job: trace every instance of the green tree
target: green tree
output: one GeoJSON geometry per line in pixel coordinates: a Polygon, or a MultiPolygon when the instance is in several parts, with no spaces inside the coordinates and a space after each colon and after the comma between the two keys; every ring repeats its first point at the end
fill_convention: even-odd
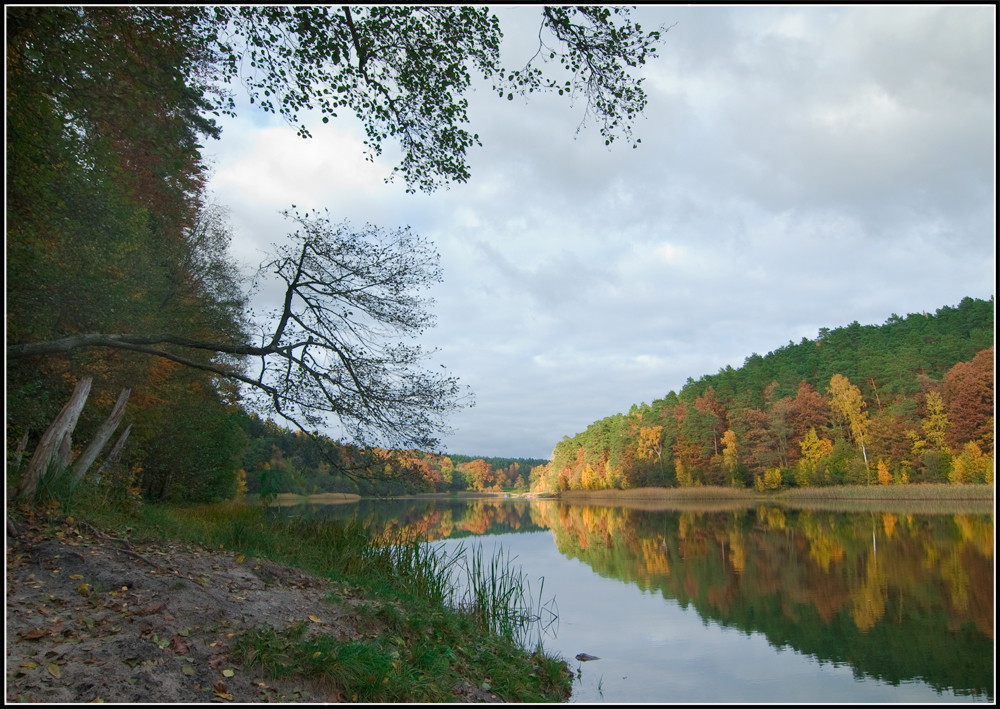
{"type": "MultiPolygon", "coordinates": [[[[203,39],[204,50],[215,56],[215,67],[226,83],[240,82],[249,90],[251,102],[298,125],[300,135],[310,136],[298,114],[307,109],[319,110],[324,123],[345,111],[353,113],[365,128],[369,153],[379,155],[386,140],[399,141],[403,158],[394,171],[404,177],[409,190],[432,190],[450,181],[468,181],[467,149],[480,143],[478,135],[469,131],[466,94],[472,85],[473,71],[492,82],[493,89],[503,99],[544,90],[585,97],[585,119],[592,116],[601,123],[600,133],[608,145],[621,135],[631,137],[631,125],[646,105],[642,80],[629,72],[654,57],[665,30],[645,31],[631,20],[627,7],[542,7],[537,53],[519,68],[505,68],[499,61],[502,33],[498,19],[487,7],[405,6],[319,7],[225,6],[193,10],[192,34],[203,39]],[[538,64],[557,60],[566,78],[542,70],[538,64]]],[[[233,113],[232,100],[218,106],[233,113]]]]}

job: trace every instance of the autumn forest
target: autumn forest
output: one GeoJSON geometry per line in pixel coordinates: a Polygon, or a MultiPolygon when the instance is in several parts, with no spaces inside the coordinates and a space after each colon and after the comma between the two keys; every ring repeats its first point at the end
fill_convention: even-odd
{"type": "Polygon", "coordinates": [[[821,330],[817,338],[783,346],[765,356],[750,354],[742,367],[688,381],[680,391],[593,423],[587,430],[557,443],[552,461],[533,475],[533,486],[547,490],[716,485],[763,489],[811,485],[993,482],[994,302],[966,298],[959,305],[902,317],[893,315],[881,326],[852,325],[821,330]]]}
{"type": "MultiPolygon", "coordinates": [[[[301,243],[263,266],[287,280],[287,299],[273,332],[262,338],[250,309],[248,278],[227,256],[232,233],[225,211],[209,195],[202,146],[220,135],[219,117],[236,115],[232,88],[248,89],[263,109],[297,121],[296,111],[315,104],[325,111],[369,108],[372,140],[395,137],[366,98],[364,82],[342,63],[322,75],[308,53],[288,54],[274,49],[282,27],[306,45],[342,35],[311,31],[313,22],[353,28],[351,17],[309,8],[114,8],[11,7],[7,20],[7,368],[6,375],[8,463],[25,460],[83,378],[93,377],[92,390],[66,449],[92,438],[120,396],[128,400],[120,458],[93,467],[107,494],[124,500],[213,501],[249,494],[348,492],[371,496],[466,490],[528,491],[717,485],[764,489],[811,485],[993,482],[994,302],[968,298],[930,313],[893,316],[883,324],[838,326],[714,374],[595,422],[585,430],[555,442],[551,460],[481,458],[436,453],[434,434],[456,403],[457,383],[414,367],[419,350],[389,346],[371,353],[362,345],[373,340],[354,311],[406,335],[421,331],[430,318],[413,292],[440,277],[425,245],[405,234],[348,233],[307,215],[290,215],[301,243]],[[338,259],[371,280],[316,301],[306,289],[332,280],[327,269],[338,259]],[[356,435],[335,441],[313,433],[325,414],[335,414],[356,435]],[[294,91],[288,74],[305,87],[342,80],[342,99],[294,91]],[[253,82],[244,75],[236,41],[265,67],[253,82]],[[347,292],[367,292],[383,281],[392,286],[368,302],[337,302],[347,292]],[[390,433],[389,440],[362,439],[376,428],[390,433]]],[[[464,117],[427,108],[444,119],[425,140],[452,138],[401,170],[410,188],[429,189],[447,179],[464,179],[464,151],[472,139],[447,123],[464,117]]],[[[495,27],[475,23],[457,11],[439,10],[440,31],[456,29],[491,62],[495,27]]],[[[465,68],[468,48],[456,47],[456,56],[427,58],[465,68]]],[[[605,108],[630,114],[640,109],[611,102],[605,108]]],[[[444,102],[441,92],[426,90],[423,99],[444,102]]],[[[418,71],[452,71],[442,63],[418,71]]]]}

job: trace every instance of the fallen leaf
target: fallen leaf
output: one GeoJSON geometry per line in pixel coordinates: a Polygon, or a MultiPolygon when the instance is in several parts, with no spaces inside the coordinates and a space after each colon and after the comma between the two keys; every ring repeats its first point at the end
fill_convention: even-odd
{"type": "Polygon", "coordinates": [[[52,663],[47,666],[47,670],[53,677],[58,679],[61,678],[61,669],[56,663],[52,663]]]}
{"type": "Polygon", "coordinates": [[[68,578],[75,580],[81,580],[84,578],[82,574],[71,574],[68,578]]]}
{"type": "Polygon", "coordinates": [[[196,671],[193,666],[189,664],[182,665],[182,673],[188,676],[193,676],[196,671]]]}
{"type": "Polygon", "coordinates": [[[234,670],[230,669],[223,669],[222,674],[226,677],[233,677],[235,673],[234,670]]]}
{"type": "Polygon", "coordinates": [[[314,615],[309,615],[308,618],[312,621],[316,623],[320,623],[322,622],[320,618],[318,616],[314,615]]]}
{"type": "Polygon", "coordinates": [[[176,654],[183,655],[188,652],[189,648],[180,635],[175,635],[171,641],[170,646],[171,648],[176,654]]]}
{"type": "Polygon", "coordinates": [[[43,628],[36,628],[20,635],[21,638],[25,640],[32,640],[39,639],[46,636],[50,634],[50,630],[43,628]]]}

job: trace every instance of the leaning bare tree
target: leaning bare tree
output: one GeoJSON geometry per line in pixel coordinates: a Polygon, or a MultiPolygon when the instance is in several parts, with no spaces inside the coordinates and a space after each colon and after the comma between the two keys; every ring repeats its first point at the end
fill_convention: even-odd
{"type": "Polygon", "coordinates": [[[468,402],[456,378],[421,367],[428,354],[418,346],[405,343],[433,324],[429,300],[420,293],[441,278],[438,255],[429,243],[405,228],[386,230],[370,225],[356,231],[345,223],[333,224],[327,215],[284,213],[299,226],[261,269],[261,273],[275,275],[286,285],[282,304],[261,324],[259,342],[205,341],[170,334],[90,333],[6,347],[10,359],[70,352],[82,348],[117,348],[161,357],[247,385],[247,393],[304,431],[312,431],[331,417],[338,421],[347,435],[359,441],[430,449],[438,443],[435,434],[446,429],[444,415],[468,402]],[[223,355],[207,361],[193,355],[200,350],[223,355]]]}

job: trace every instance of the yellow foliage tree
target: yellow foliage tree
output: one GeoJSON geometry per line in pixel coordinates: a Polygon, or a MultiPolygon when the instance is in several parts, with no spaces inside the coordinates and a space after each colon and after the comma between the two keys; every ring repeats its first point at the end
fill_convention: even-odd
{"type": "Polygon", "coordinates": [[[870,422],[866,410],[866,406],[859,388],[855,386],[844,376],[838,373],[832,376],[828,392],[831,396],[831,408],[848,424],[852,439],[862,452],[866,468],[869,469],[865,443],[870,422]]]}
{"type": "Polygon", "coordinates": [[[655,456],[658,461],[661,457],[663,448],[662,439],[663,426],[640,427],[639,435],[639,439],[637,447],[637,454],[640,459],[649,459],[655,456]]]}
{"type": "Polygon", "coordinates": [[[735,485],[736,481],[735,476],[738,466],[737,441],[735,432],[730,429],[725,432],[722,437],[723,451],[722,455],[723,459],[723,468],[728,475],[731,484],[735,485]]]}
{"type": "Polygon", "coordinates": [[[778,490],[782,484],[782,474],[780,468],[771,468],[766,471],[762,480],[761,476],[756,476],[755,483],[755,488],[758,492],[778,490]]]}
{"type": "Polygon", "coordinates": [[[797,484],[801,487],[806,487],[814,482],[819,462],[824,458],[832,454],[834,444],[828,439],[820,438],[812,426],[799,443],[802,455],[798,462],[794,475],[797,484]]]}
{"type": "Polygon", "coordinates": [[[993,483],[993,454],[984,455],[978,444],[974,441],[968,441],[959,455],[952,457],[952,469],[949,475],[949,481],[954,484],[983,483],[993,483]]]}
{"type": "Polygon", "coordinates": [[[887,486],[892,482],[892,476],[887,466],[883,460],[879,459],[877,466],[877,478],[880,485],[887,486]]]}
{"type": "Polygon", "coordinates": [[[926,397],[926,417],[921,424],[927,443],[938,449],[943,449],[945,445],[945,436],[948,425],[948,419],[943,400],[940,394],[934,391],[929,391],[926,397]]]}
{"type": "Polygon", "coordinates": [[[680,486],[685,487],[693,486],[694,482],[692,477],[685,467],[682,460],[679,458],[675,458],[675,471],[677,480],[680,486]]]}

